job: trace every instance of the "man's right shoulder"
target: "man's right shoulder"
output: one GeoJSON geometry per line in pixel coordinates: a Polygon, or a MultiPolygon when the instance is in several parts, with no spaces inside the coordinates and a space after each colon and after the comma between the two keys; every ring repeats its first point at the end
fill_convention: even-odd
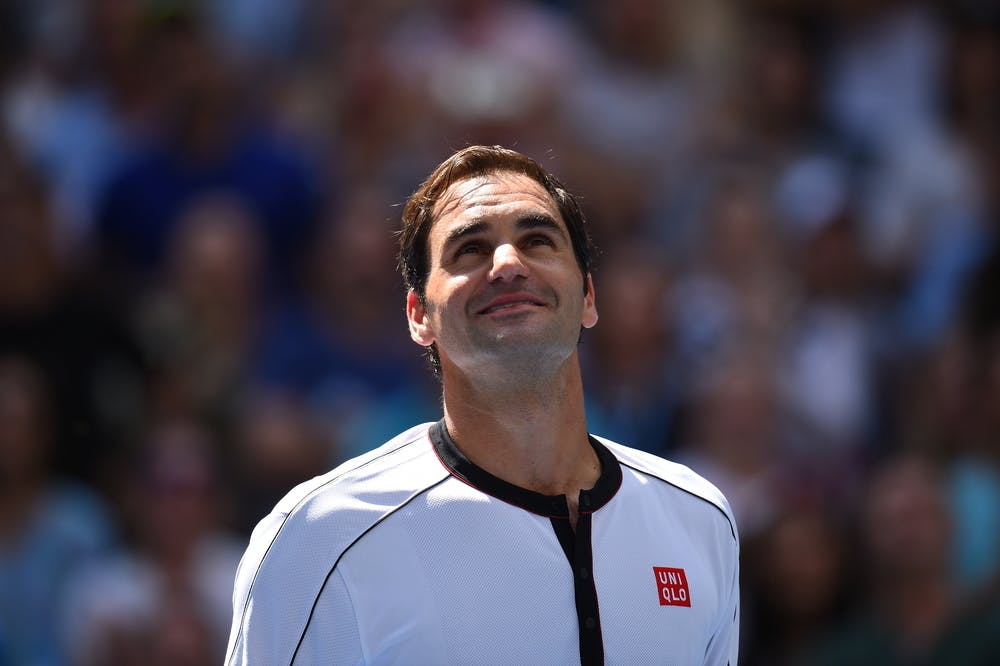
{"type": "Polygon", "coordinates": [[[287,494],[255,528],[237,573],[234,589],[234,622],[229,645],[227,663],[237,654],[267,655],[263,662],[289,663],[322,589],[346,552],[360,539],[394,513],[448,477],[449,473],[437,457],[428,435],[430,423],[409,429],[373,451],[348,461],[328,473],[300,484],[287,494]],[[279,636],[280,640],[254,645],[267,635],[279,636]]]}
{"type": "Polygon", "coordinates": [[[351,546],[367,532],[416,497],[448,477],[448,472],[438,459],[427,433],[431,424],[425,423],[407,430],[376,449],[344,463],[327,473],[302,483],[292,489],[254,529],[236,580],[249,591],[257,585],[262,574],[283,572],[288,569],[304,572],[314,569],[312,576],[325,577],[328,571],[351,546]]]}
{"type": "Polygon", "coordinates": [[[437,459],[427,434],[432,423],[423,423],[404,431],[382,445],[366,453],[346,461],[326,473],[303,482],[293,488],[277,503],[271,513],[289,519],[305,518],[311,522],[349,506],[341,506],[341,500],[358,499],[371,495],[382,496],[386,501],[354,507],[363,509],[379,507],[390,509],[395,503],[389,496],[406,496],[410,491],[434,484],[447,474],[437,459]]]}

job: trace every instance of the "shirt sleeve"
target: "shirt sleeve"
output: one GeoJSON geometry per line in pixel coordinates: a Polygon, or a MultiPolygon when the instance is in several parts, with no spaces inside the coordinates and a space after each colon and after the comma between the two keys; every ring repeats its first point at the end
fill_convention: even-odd
{"type": "Polygon", "coordinates": [[[364,662],[355,610],[343,578],[338,570],[330,571],[325,580],[315,581],[318,594],[309,592],[308,599],[291,583],[296,577],[294,572],[268,558],[268,553],[286,516],[276,512],[263,519],[255,529],[237,572],[233,598],[233,620],[225,663],[229,666],[237,666],[326,663],[359,664],[364,662]],[[309,606],[308,613],[288,612],[291,607],[299,609],[309,606]]]}
{"type": "Polygon", "coordinates": [[[739,582],[739,543],[737,538],[733,543],[729,559],[731,563],[729,581],[726,597],[716,629],[710,640],[706,650],[705,661],[706,666],[736,666],[738,658],[739,646],[740,605],[739,582]]]}
{"type": "Polygon", "coordinates": [[[295,658],[294,664],[361,664],[365,663],[354,607],[343,577],[339,570],[334,570],[317,602],[313,618],[301,640],[295,658]]]}

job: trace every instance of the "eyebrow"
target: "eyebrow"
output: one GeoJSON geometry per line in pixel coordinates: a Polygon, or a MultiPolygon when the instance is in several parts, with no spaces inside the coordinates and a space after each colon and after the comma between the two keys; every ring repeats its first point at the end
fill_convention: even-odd
{"type": "MultiPolygon", "coordinates": [[[[516,228],[522,231],[536,229],[546,229],[556,234],[565,241],[566,235],[563,229],[550,215],[538,213],[524,216],[517,221],[516,228]]],[[[450,231],[443,244],[443,252],[447,253],[454,245],[464,239],[486,231],[490,226],[484,219],[474,219],[450,231]]]]}
{"type": "Polygon", "coordinates": [[[487,223],[482,220],[473,220],[451,230],[448,234],[443,245],[444,252],[446,252],[453,246],[465,238],[484,232],[488,227],[487,223]]]}
{"type": "Polygon", "coordinates": [[[555,233],[565,241],[566,235],[562,227],[550,216],[546,214],[532,214],[519,219],[516,226],[519,230],[542,229],[546,229],[555,233]]]}

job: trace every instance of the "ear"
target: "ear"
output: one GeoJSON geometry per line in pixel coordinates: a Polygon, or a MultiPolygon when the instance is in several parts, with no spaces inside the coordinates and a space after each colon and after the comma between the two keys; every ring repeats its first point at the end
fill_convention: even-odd
{"type": "Polygon", "coordinates": [[[427,321],[427,315],[426,310],[421,300],[413,290],[407,292],[406,305],[406,312],[410,334],[412,339],[418,344],[425,347],[432,345],[436,341],[427,321]]]}
{"type": "Polygon", "coordinates": [[[582,318],[581,325],[585,328],[591,328],[597,324],[598,318],[598,313],[596,307],[596,296],[593,283],[592,276],[588,273],[585,278],[586,290],[584,297],[582,318]]]}

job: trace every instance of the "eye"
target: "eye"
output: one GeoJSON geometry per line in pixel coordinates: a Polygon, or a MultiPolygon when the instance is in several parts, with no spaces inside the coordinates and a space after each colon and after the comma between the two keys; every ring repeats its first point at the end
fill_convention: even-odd
{"type": "Polygon", "coordinates": [[[544,234],[533,234],[526,239],[525,245],[529,247],[552,246],[555,244],[552,238],[544,234]]]}
{"type": "Polygon", "coordinates": [[[478,254],[482,252],[483,248],[481,243],[476,241],[471,241],[463,244],[456,250],[455,255],[456,257],[468,254],[478,254]]]}

